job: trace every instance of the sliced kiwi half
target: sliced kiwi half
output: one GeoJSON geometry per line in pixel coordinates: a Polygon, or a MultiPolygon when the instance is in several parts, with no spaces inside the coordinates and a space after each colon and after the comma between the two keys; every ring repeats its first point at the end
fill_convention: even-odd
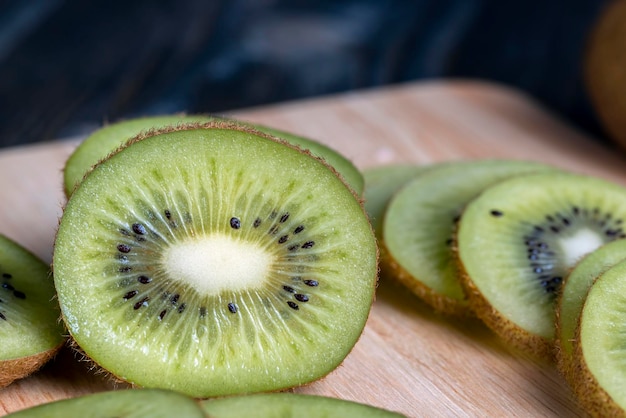
{"type": "Polygon", "coordinates": [[[382,225],[384,213],[388,203],[392,196],[403,186],[408,182],[427,170],[431,166],[412,164],[395,164],[369,168],[363,171],[363,175],[365,184],[363,195],[365,208],[377,236],[382,238],[382,225]]]}
{"type": "Polygon", "coordinates": [[[626,261],[621,261],[601,275],[590,288],[581,313],[579,326],[574,344],[574,359],[576,374],[574,390],[580,402],[592,416],[616,417],[626,415],[626,284],[626,261]]]}
{"type": "Polygon", "coordinates": [[[48,265],[13,240],[0,234],[0,342],[0,387],[6,386],[15,380],[31,374],[52,358],[65,342],[65,331],[59,320],[60,310],[55,298],[55,290],[48,265]]]}
{"type": "Polygon", "coordinates": [[[360,403],[335,398],[313,395],[286,393],[271,393],[232,397],[201,401],[201,407],[213,418],[247,417],[270,418],[352,418],[400,418],[404,415],[383,409],[360,403]]]}
{"type": "Polygon", "coordinates": [[[363,191],[364,183],[363,176],[353,163],[331,148],[317,141],[262,125],[207,115],[162,115],[157,116],[138,118],[121,121],[107,125],[97,130],[81,143],[67,160],[64,170],[64,188],[66,196],[70,196],[72,192],[92,166],[122,145],[128,140],[145,131],[173,126],[221,120],[252,127],[257,130],[272,135],[309,150],[315,155],[324,159],[343,176],[346,182],[360,195],[363,191]]]}
{"type": "Polygon", "coordinates": [[[359,199],[327,163],[299,148],[249,128],[221,121],[190,127],[170,128],[141,136],[93,168],[68,200],[58,229],[53,258],[56,286],[64,320],[75,342],[88,357],[115,376],[139,386],[172,389],[197,397],[268,391],[301,385],[322,377],[337,367],[351,350],[363,330],[372,303],[377,277],[377,248],[374,235],[359,199]]]}
{"type": "Polygon", "coordinates": [[[382,229],[384,250],[381,264],[383,271],[396,278],[438,311],[446,314],[463,316],[471,313],[459,280],[459,274],[454,261],[452,246],[456,224],[465,206],[485,189],[501,180],[517,175],[538,171],[555,170],[548,166],[533,162],[506,160],[477,160],[442,164],[431,168],[408,182],[392,197],[385,211],[382,229]]]}
{"type": "Polygon", "coordinates": [[[206,418],[206,415],[197,402],[191,398],[172,391],[153,389],[125,389],[103,392],[50,402],[12,413],[6,416],[13,418],[59,418],[78,417],[101,418],[169,418],[173,417],[188,418],[206,418]]]}
{"type": "Polygon", "coordinates": [[[490,188],[469,204],[461,217],[457,234],[457,249],[464,287],[475,312],[490,327],[505,340],[517,348],[540,357],[552,358],[555,333],[555,298],[563,279],[581,257],[595,250],[605,243],[626,237],[623,226],[626,215],[626,188],[601,179],[574,174],[554,172],[522,176],[504,181],[490,188]]]}
{"type": "Polygon", "coordinates": [[[594,251],[583,257],[566,277],[561,289],[557,295],[556,310],[557,308],[556,325],[557,363],[560,369],[569,381],[577,377],[572,376],[572,372],[573,350],[573,343],[578,322],[587,293],[596,278],[613,266],[626,258],[626,240],[620,239],[606,244],[594,251]]]}

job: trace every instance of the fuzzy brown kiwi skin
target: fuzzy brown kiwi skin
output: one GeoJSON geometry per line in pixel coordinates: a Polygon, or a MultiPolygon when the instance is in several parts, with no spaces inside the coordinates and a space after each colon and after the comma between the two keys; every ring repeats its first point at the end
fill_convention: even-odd
{"type": "Polygon", "coordinates": [[[2,361],[0,363],[0,388],[6,387],[14,381],[30,375],[38,370],[55,356],[63,346],[64,342],[57,346],[43,352],[30,356],[14,359],[2,361]]]}
{"type": "MultiPolygon", "coordinates": [[[[265,138],[296,150],[320,162],[336,176],[350,192],[358,203],[365,218],[369,219],[364,205],[364,201],[336,169],[322,158],[313,154],[307,149],[302,148],[285,140],[255,129],[253,127],[226,120],[211,120],[213,121],[182,124],[144,131],[127,141],[91,167],[83,176],[83,180],[98,166],[111,157],[131,145],[153,136],[166,133],[197,129],[228,129],[247,133],[265,138]]],[[[88,362],[97,374],[102,374],[115,383],[127,384],[138,389],[140,386],[127,381],[103,368],[82,350],[69,331],[69,338],[66,344],[84,361],[88,362]]],[[[324,378],[335,370],[331,370],[325,375],[321,376],[316,380],[298,386],[304,387],[324,378]]],[[[376,244],[376,265],[379,266],[380,256],[380,247],[376,244]]],[[[374,290],[370,304],[370,311],[376,297],[376,293],[374,290]]],[[[351,349],[346,355],[346,359],[361,338],[361,334],[351,349]]],[[[276,388],[275,392],[284,391],[295,387],[276,388]]],[[[378,287],[379,276],[378,273],[374,283],[374,289],[378,287]]],[[[370,222],[368,222],[371,234],[375,238],[375,234],[370,222]]],[[[65,323],[64,317],[61,312],[61,320],[65,323]]],[[[53,272],[54,265],[50,264],[53,272]]],[[[82,181],[75,188],[79,188],[82,181]]],[[[57,221],[60,225],[61,218],[57,221]]]]}
{"type": "Polygon", "coordinates": [[[454,242],[452,246],[453,250],[454,258],[459,274],[460,282],[464,292],[468,300],[470,308],[478,318],[484,322],[487,326],[504,340],[507,344],[523,353],[529,353],[536,359],[554,362],[555,356],[554,341],[532,334],[514,324],[494,309],[485,297],[475,285],[466,270],[459,255],[458,247],[455,234],[454,242]]]}
{"type": "Polygon", "coordinates": [[[474,313],[468,304],[461,303],[459,300],[445,296],[435,292],[430,288],[417,280],[396,261],[381,240],[379,241],[380,251],[380,273],[382,277],[391,279],[396,281],[407,288],[434,309],[436,313],[443,315],[460,319],[466,319],[475,317],[474,313]]]}
{"type": "Polygon", "coordinates": [[[582,347],[579,343],[580,339],[580,326],[578,326],[575,335],[575,339],[573,342],[573,362],[569,369],[570,372],[568,382],[580,406],[592,417],[626,417],[626,412],[611,397],[600,385],[586,365],[582,351],[582,347]]]}

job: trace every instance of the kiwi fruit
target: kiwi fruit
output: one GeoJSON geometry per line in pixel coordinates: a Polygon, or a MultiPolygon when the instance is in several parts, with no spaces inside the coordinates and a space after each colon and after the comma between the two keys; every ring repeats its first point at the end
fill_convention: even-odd
{"type": "Polygon", "coordinates": [[[439,312],[450,315],[469,316],[471,312],[460,284],[452,250],[453,238],[457,222],[465,206],[486,188],[508,177],[531,172],[555,169],[542,164],[524,161],[502,160],[482,160],[448,163],[433,167],[406,183],[391,199],[385,212],[382,228],[384,250],[380,268],[385,274],[396,278],[439,312]]]}
{"type": "Polygon", "coordinates": [[[9,414],[7,417],[16,418],[62,418],[75,417],[108,418],[114,417],[121,418],[169,418],[173,417],[188,418],[206,418],[206,415],[197,402],[191,398],[175,392],[156,389],[126,389],[109,391],[86,395],[74,398],[60,400],[42,404],[9,414]]]}
{"type": "Polygon", "coordinates": [[[477,316],[506,341],[524,352],[552,360],[555,334],[555,299],[563,279],[580,258],[609,242],[626,237],[622,224],[626,216],[626,189],[602,179],[570,173],[552,172],[526,175],[506,180],[489,188],[467,206],[459,223],[456,243],[457,257],[462,275],[462,281],[470,303],[477,316]]]}
{"type": "Polygon", "coordinates": [[[626,329],[625,313],[626,299],[626,261],[621,261],[602,274],[591,286],[584,302],[573,350],[576,377],[574,390],[582,406],[593,416],[608,417],[626,416],[626,329]]]}
{"type": "Polygon", "coordinates": [[[63,345],[65,340],[65,330],[59,321],[60,313],[59,307],[54,298],[55,290],[48,265],[17,243],[3,235],[0,235],[0,339],[2,343],[0,347],[0,387],[5,387],[15,380],[31,374],[51,359],[63,345]]]}
{"type": "Polygon", "coordinates": [[[86,356],[116,377],[137,386],[171,389],[199,397],[270,391],[307,384],[334,370],[349,353],[363,330],[373,299],[377,278],[377,244],[360,200],[328,164],[300,148],[242,125],[219,121],[191,126],[171,127],[141,135],[95,166],[69,198],[60,221],[53,254],[54,277],[63,318],[75,343],[86,356]]]}
{"type": "Polygon", "coordinates": [[[247,417],[270,418],[348,418],[352,417],[359,418],[400,418],[404,415],[383,409],[356,402],[323,396],[287,393],[272,393],[232,397],[201,401],[200,406],[213,418],[247,417]]]}
{"type": "Polygon", "coordinates": [[[360,195],[363,191],[364,183],[363,177],[359,170],[350,161],[334,150],[314,140],[299,136],[259,124],[255,124],[207,115],[162,115],[125,120],[107,125],[96,131],[82,142],[69,157],[64,168],[64,189],[66,196],[70,196],[72,192],[92,166],[122,145],[126,141],[144,131],[172,126],[223,120],[241,124],[282,139],[308,150],[317,156],[324,159],[343,176],[346,182],[360,195]]]}
{"type": "Polygon", "coordinates": [[[624,52],[626,48],[626,0],[615,0],[608,3],[605,10],[600,14],[590,33],[584,62],[585,84],[592,105],[610,139],[623,148],[626,148],[626,97],[626,56],[624,52]]]}
{"type": "Polygon", "coordinates": [[[576,378],[570,371],[572,363],[573,343],[578,322],[585,298],[588,291],[595,279],[611,267],[626,258],[626,240],[620,239],[606,244],[594,251],[583,257],[566,277],[561,289],[557,294],[556,311],[556,325],[557,363],[560,369],[569,381],[576,378]]]}
{"type": "Polygon", "coordinates": [[[363,195],[365,210],[369,217],[375,232],[378,237],[382,237],[382,223],[385,210],[387,205],[393,194],[410,180],[427,170],[430,166],[424,166],[413,164],[396,164],[369,168],[363,171],[364,185],[363,195]]]}

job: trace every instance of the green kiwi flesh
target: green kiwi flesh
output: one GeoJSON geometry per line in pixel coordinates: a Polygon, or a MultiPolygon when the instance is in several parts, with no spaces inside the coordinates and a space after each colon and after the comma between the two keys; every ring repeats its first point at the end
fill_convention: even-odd
{"type": "Polygon", "coordinates": [[[29,375],[53,357],[65,341],[63,325],[59,323],[60,310],[54,298],[55,291],[49,268],[44,262],[12,240],[0,234],[0,342],[0,388],[19,378],[29,375]]]}
{"type": "Polygon", "coordinates": [[[560,370],[567,376],[572,363],[573,343],[578,322],[585,298],[594,280],[611,267],[626,258],[626,240],[620,239],[606,244],[583,257],[566,277],[557,298],[557,310],[556,323],[557,337],[556,342],[558,347],[557,354],[557,360],[560,370]]]}
{"type": "Polygon", "coordinates": [[[579,400],[592,416],[626,416],[626,329],[625,312],[626,300],[626,261],[621,261],[598,278],[590,288],[581,313],[577,339],[574,343],[574,361],[577,365],[577,384],[573,387],[579,400]]]}
{"type": "Polygon", "coordinates": [[[391,199],[385,212],[382,229],[384,249],[381,265],[384,271],[395,277],[439,312],[458,316],[470,315],[470,310],[459,280],[459,274],[455,264],[452,246],[456,224],[465,206],[485,189],[501,180],[521,174],[555,169],[539,163],[507,160],[482,160],[441,164],[407,182],[391,199]]]}
{"type": "Polygon", "coordinates": [[[201,401],[200,405],[211,418],[247,417],[270,418],[348,418],[352,417],[359,418],[400,418],[404,415],[383,409],[356,402],[322,396],[287,393],[274,393],[232,397],[201,401]]]}
{"type": "Polygon", "coordinates": [[[59,418],[78,417],[101,418],[169,418],[173,417],[188,418],[206,418],[205,414],[197,402],[191,398],[175,392],[156,389],[125,389],[104,392],[50,402],[12,413],[6,416],[13,418],[59,418]]]}
{"type": "Polygon", "coordinates": [[[522,176],[504,181],[490,188],[468,205],[461,218],[457,234],[457,250],[465,288],[471,304],[477,315],[502,338],[517,348],[540,357],[552,358],[555,333],[555,297],[563,279],[580,258],[608,242],[626,237],[622,226],[626,216],[626,189],[601,179],[568,173],[555,172],[522,176]]]}
{"type": "Polygon", "coordinates": [[[427,170],[430,166],[423,166],[412,164],[398,164],[396,165],[387,165],[370,168],[363,171],[364,183],[365,185],[363,195],[365,208],[377,236],[382,238],[382,224],[383,218],[387,205],[393,194],[408,182],[427,170]]]}
{"type": "Polygon", "coordinates": [[[125,120],[107,125],[96,131],[82,142],[67,160],[64,170],[64,188],[66,196],[70,196],[72,192],[92,166],[122,145],[128,140],[146,131],[180,125],[207,122],[219,120],[232,122],[252,127],[257,130],[287,141],[308,150],[315,155],[324,159],[343,176],[346,182],[360,195],[363,191],[364,183],[363,176],[353,163],[334,150],[319,142],[314,140],[262,125],[250,123],[208,115],[162,115],[125,120]]]}
{"type": "Polygon", "coordinates": [[[326,375],[340,364],[360,337],[371,306],[377,278],[377,249],[374,235],[360,201],[327,164],[296,147],[237,125],[218,122],[195,127],[171,128],[137,139],[93,168],[68,201],[58,229],[53,258],[56,286],[64,320],[74,340],[88,357],[115,376],[139,386],[173,389],[198,397],[269,391],[301,385],[326,375]]]}

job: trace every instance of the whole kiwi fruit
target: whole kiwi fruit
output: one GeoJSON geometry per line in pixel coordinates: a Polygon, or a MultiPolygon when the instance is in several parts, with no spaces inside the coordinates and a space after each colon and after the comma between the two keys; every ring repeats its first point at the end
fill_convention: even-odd
{"type": "Polygon", "coordinates": [[[626,84],[626,22],[626,0],[615,0],[608,3],[606,8],[600,15],[590,33],[584,62],[585,72],[585,82],[593,107],[610,138],[622,147],[626,149],[626,84]]]}
{"type": "Polygon", "coordinates": [[[55,283],[64,321],[74,341],[86,356],[118,378],[138,386],[171,389],[197,397],[271,391],[302,385],[317,379],[335,369],[349,353],[364,328],[373,299],[377,276],[377,248],[374,234],[359,199],[330,165],[300,148],[240,124],[216,121],[203,124],[172,127],[142,134],[94,167],[69,198],[59,225],[53,257],[55,283]]]}

